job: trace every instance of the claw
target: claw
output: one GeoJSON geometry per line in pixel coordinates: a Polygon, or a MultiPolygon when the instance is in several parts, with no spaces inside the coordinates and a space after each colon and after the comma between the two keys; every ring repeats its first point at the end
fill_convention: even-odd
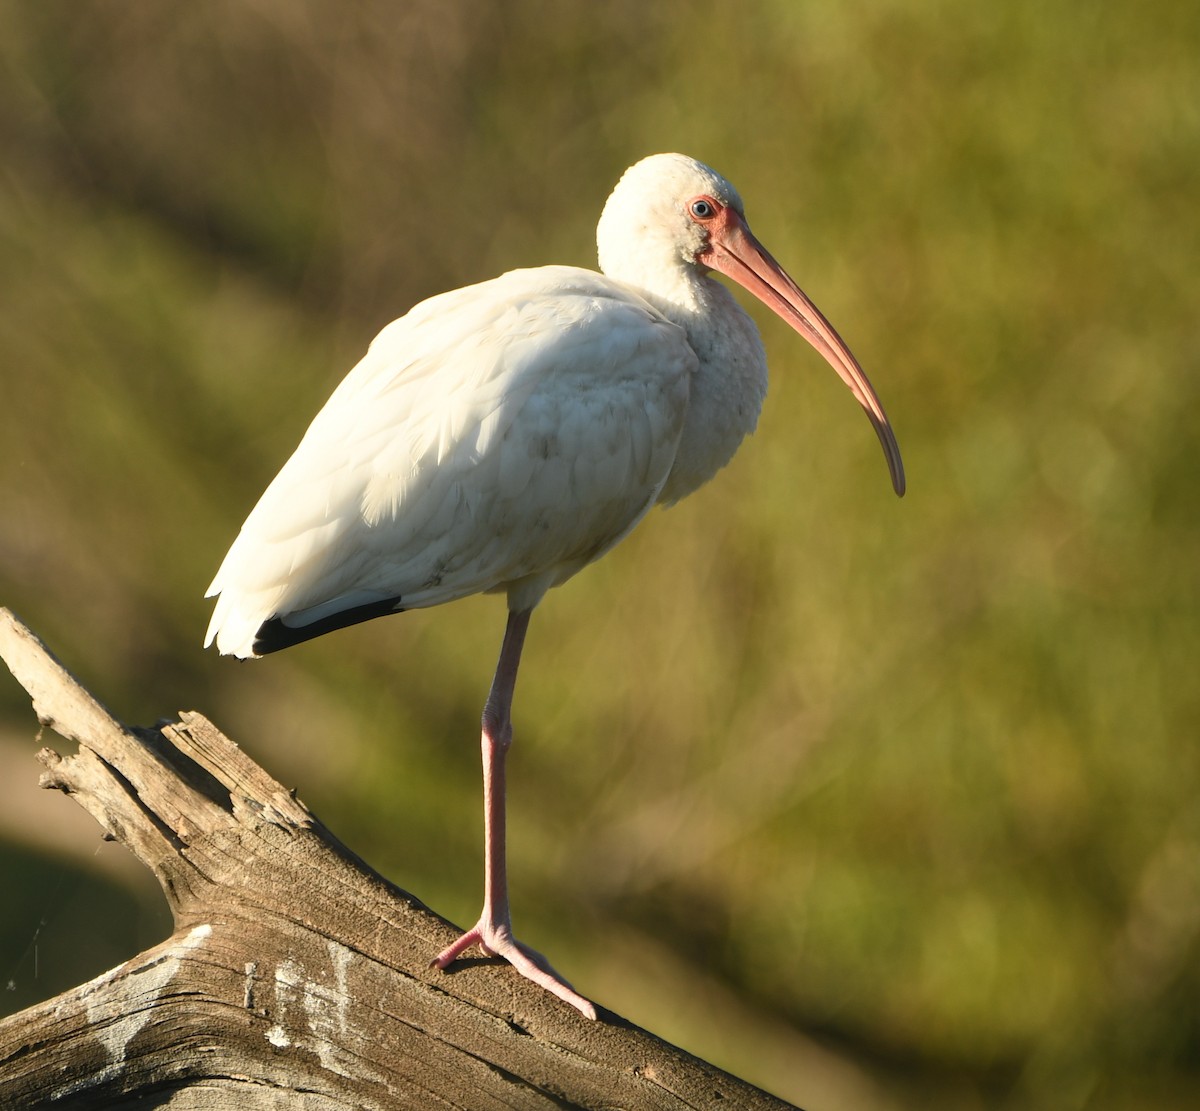
{"type": "Polygon", "coordinates": [[[513,938],[510,929],[503,926],[495,927],[482,921],[466,932],[433,959],[430,966],[444,970],[466,950],[477,944],[486,956],[498,957],[508,961],[521,975],[542,987],[579,1011],[585,1017],[596,1020],[597,1013],[594,1005],[579,993],[562,977],[557,973],[543,955],[513,938]]]}

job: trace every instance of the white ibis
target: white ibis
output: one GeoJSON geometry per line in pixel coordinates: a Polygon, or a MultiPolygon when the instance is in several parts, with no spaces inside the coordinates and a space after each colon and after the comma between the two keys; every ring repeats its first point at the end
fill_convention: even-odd
{"type": "Polygon", "coordinates": [[[472,945],[499,957],[591,1018],[596,1010],[537,954],[512,936],[505,863],[505,757],[512,740],[511,703],[529,617],[544,595],[618,544],[656,503],[672,504],[711,479],[755,427],[767,386],[766,355],[755,325],[711,271],[731,277],[782,317],[830,362],[867,413],[883,446],[896,494],[905,492],[901,456],[881,404],[856,359],[821,313],[750,232],[738,193],[721,175],[685,155],[660,153],[627,170],[605,205],[597,230],[601,273],[559,265],[521,270],[424,301],[382,330],[310,425],[300,444],[251,512],[207,592],[219,596],[205,640],[227,655],[257,657],[367,619],[486,592],[505,592],[509,613],[498,664],[482,717],[485,835],[485,899],[479,921],[431,962],[443,970],[472,945]]]}

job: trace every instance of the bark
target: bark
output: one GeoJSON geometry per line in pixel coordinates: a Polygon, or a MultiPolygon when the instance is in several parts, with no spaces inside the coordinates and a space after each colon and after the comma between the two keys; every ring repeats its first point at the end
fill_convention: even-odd
{"type": "Polygon", "coordinates": [[[790,1106],[601,1009],[599,1021],[591,1022],[498,962],[479,959],[448,973],[428,968],[429,958],[458,935],[457,929],[354,857],[301,803],[198,712],[152,729],[123,726],[80,685],[10,611],[0,609],[0,655],[31,696],[39,721],[80,746],[74,755],[41,749],[42,785],[68,793],[151,869],[165,893],[176,923],[171,938],[86,984],[0,1022],[0,1107],[231,1109],[462,1108],[778,1109],[790,1106]]]}

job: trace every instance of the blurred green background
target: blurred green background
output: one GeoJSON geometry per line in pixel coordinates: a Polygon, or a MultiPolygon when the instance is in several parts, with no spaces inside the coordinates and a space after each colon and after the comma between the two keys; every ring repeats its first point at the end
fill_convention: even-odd
{"type": "MultiPolygon", "coordinates": [[[[774,371],[761,429],[711,487],[646,523],[615,553],[548,598],[534,619],[518,698],[511,778],[511,872],[517,929],[599,1003],[810,1110],[918,1108],[1193,1108],[1200,1097],[1200,646],[1197,406],[1200,276],[1200,7],[1178,3],[716,3],[216,0],[194,5],[49,0],[0,4],[0,594],[121,718],[143,724],[190,707],[209,714],[374,866],[462,925],[475,920],[482,889],[477,721],[503,628],[503,600],[484,598],[360,627],[248,666],[199,650],[210,607],[200,596],[244,516],[335,384],[382,325],[425,296],[528,264],[593,264],[594,221],[622,169],[648,152],[679,149],[714,165],[741,189],[754,230],[830,317],[868,370],[893,419],[909,470],[909,496],[895,500],[875,438],[848,393],[806,344],[755,304],[774,371]]],[[[68,988],[166,935],[171,924],[150,877],[68,800],[36,789],[36,726],[23,691],[0,679],[0,998],[11,1011],[68,988]]]]}

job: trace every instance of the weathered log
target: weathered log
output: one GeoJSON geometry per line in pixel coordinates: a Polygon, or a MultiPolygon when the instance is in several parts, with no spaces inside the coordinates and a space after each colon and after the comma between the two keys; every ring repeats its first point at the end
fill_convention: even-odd
{"type": "Polygon", "coordinates": [[[242,1109],[557,1108],[785,1108],[790,1106],[603,1010],[591,1022],[495,960],[464,961],[449,973],[428,969],[429,958],[457,935],[457,929],[354,857],[302,804],[198,712],[150,729],[126,727],[113,718],[9,611],[0,609],[0,655],[31,696],[39,721],[80,746],[73,756],[42,749],[43,785],[69,794],[151,869],[165,892],[176,926],[171,938],[86,984],[0,1022],[0,1107],[13,1110],[32,1107],[242,1109]]]}

